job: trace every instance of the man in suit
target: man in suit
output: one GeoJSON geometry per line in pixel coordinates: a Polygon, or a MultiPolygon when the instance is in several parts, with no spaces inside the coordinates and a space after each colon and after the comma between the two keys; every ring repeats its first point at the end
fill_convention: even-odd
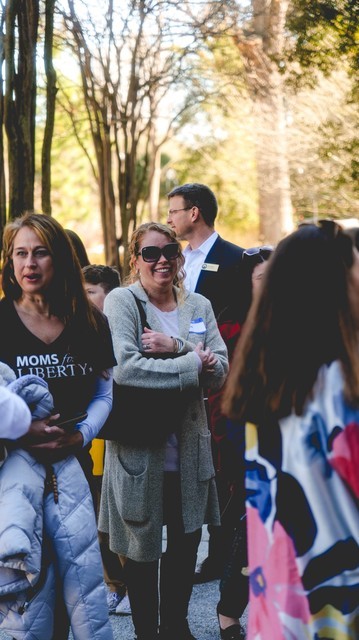
{"type": "MultiPolygon", "coordinates": [[[[197,183],[188,183],[175,188],[168,194],[169,206],[167,223],[176,233],[179,239],[189,242],[184,250],[186,275],[185,284],[186,288],[201,294],[210,299],[216,318],[229,305],[234,295],[240,295],[240,269],[243,252],[242,248],[221,238],[215,230],[214,225],[218,210],[218,204],[214,193],[205,185],[197,183]]],[[[226,525],[225,518],[222,518],[222,527],[208,527],[209,535],[209,545],[208,556],[196,571],[195,582],[198,583],[220,578],[226,557],[227,545],[232,537],[232,523],[226,525]]],[[[230,497],[227,484],[221,480],[219,443],[213,436],[212,444],[217,486],[222,514],[230,497]]]]}
{"type": "Polygon", "coordinates": [[[185,284],[188,289],[202,294],[210,300],[216,316],[229,304],[234,291],[239,291],[240,267],[243,252],[242,248],[221,238],[215,230],[214,225],[218,210],[218,205],[215,195],[206,185],[195,183],[188,183],[173,189],[168,195],[169,205],[167,224],[174,229],[178,237],[183,240],[187,240],[188,244],[184,251],[186,276],[185,284]]]}

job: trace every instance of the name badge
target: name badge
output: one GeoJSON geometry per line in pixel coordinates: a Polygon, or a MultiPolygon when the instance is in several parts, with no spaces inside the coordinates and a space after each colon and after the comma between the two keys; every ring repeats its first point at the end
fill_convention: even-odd
{"type": "Polygon", "coordinates": [[[204,270],[208,271],[217,272],[219,268],[219,264],[207,263],[203,263],[201,269],[204,270]]]}
{"type": "Polygon", "coordinates": [[[202,318],[197,318],[192,321],[190,325],[189,331],[190,333],[201,334],[206,332],[206,329],[205,324],[202,318]]]}

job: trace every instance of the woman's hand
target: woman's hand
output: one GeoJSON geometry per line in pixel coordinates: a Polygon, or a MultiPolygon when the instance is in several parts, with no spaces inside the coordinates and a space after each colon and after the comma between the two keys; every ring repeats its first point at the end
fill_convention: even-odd
{"type": "Polygon", "coordinates": [[[209,347],[203,350],[203,343],[199,342],[196,346],[194,350],[200,358],[202,363],[202,373],[210,373],[214,371],[214,367],[218,360],[209,347]]]}
{"type": "Polygon", "coordinates": [[[79,430],[69,433],[65,432],[63,429],[57,428],[62,433],[55,439],[28,447],[28,451],[40,462],[44,463],[48,462],[52,463],[63,459],[72,454],[75,454],[80,451],[83,445],[83,436],[79,430]]]}
{"type": "Polygon", "coordinates": [[[174,352],[174,343],[173,338],[162,333],[154,331],[145,327],[144,332],[141,337],[143,349],[147,353],[169,353],[174,352]]]}
{"type": "Polygon", "coordinates": [[[53,415],[41,420],[33,420],[26,435],[16,441],[21,448],[27,448],[30,446],[44,442],[48,442],[52,439],[57,437],[63,433],[63,430],[57,427],[49,425],[50,421],[56,422],[61,414],[55,414],[53,415]]]}
{"type": "Polygon", "coordinates": [[[83,446],[83,437],[80,431],[77,430],[69,433],[55,424],[61,414],[55,414],[43,420],[39,420],[33,421],[27,434],[22,438],[16,441],[18,446],[27,450],[40,462],[45,463],[51,463],[66,458],[68,455],[77,453],[83,446]],[[49,424],[50,420],[52,424],[49,424]]]}

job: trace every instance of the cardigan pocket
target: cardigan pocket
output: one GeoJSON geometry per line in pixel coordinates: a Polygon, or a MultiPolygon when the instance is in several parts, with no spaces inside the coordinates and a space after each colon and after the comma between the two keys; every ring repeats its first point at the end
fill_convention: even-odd
{"type": "Polygon", "coordinates": [[[212,456],[211,443],[211,435],[209,431],[207,434],[198,434],[198,477],[199,481],[208,481],[215,476],[215,472],[213,464],[212,456]]]}
{"type": "Polygon", "coordinates": [[[148,469],[147,465],[143,472],[138,475],[130,474],[125,470],[120,460],[118,458],[117,483],[117,488],[116,497],[117,507],[124,520],[138,523],[146,521],[149,517],[148,498],[148,469]]]}

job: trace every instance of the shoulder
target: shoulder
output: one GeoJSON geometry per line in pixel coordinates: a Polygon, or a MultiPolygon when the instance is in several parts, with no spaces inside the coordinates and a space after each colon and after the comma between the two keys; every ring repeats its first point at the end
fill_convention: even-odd
{"type": "Polygon", "coordinates": [[[342,394],[344,387],[344,377],[341,363],[338,361],[334,361],[327,365],[323,365],[319,370],[316,382],[314,386],[313,392],[314,398],[328,393],[334,396],[337,395],[342,394]]]}
{"type": "Polygon", "coordinates": [[[11,318],[13,318],[14,310],[14,305],[12,300],[6,298],[2,298],[0,301],[0,320],[2,324],[6,323],[7,321],[11,321],[11,318]]]}
{"type": "Polygon", "coordinates": [[[3,312],[7,310],[9,310],[13,308],[13,301],[5,297],[4,297],[0,299],[0,311],[3,312]]]}
{"type": "Polygon", "coordinates": [[[242,261],[242,257],[244,249],[243,248],[228,241],[219,236],[206,256],[206,262],[217,264],[219,267],[218,274],[229,269],[239,269],[242,261]]]}
{"type": "Polygon", "coordinates": [[[117,287],[109,292],[105,299],[104,305],[105,311],[109,306],[118,305],[126,305],[133,303],[133,296],[131,292],[132,288],[132,284],[130,287],[123,286],[121,287],[117,287]]]}
{"type": "Polygon", "coordinates": [[[241,247],[233,243],[223,239],[223,238],[219,236],[213,246],[213,248],[226,254],[237,258],[241,260],[244,249],[241,247]]]}
{"type": "Polygon", "coordinates": [[[119,287],[109,292],[104,301],[104,312],[111,324],[111,320],[114,321],[114,318],[119,319],[126,315],[126,322],[130,317],[136,318],[137,304],[136,306],[135,296],[142,301],[141,288],[131,285],[128,287],[119,287]]]}
{"type": "Polygon", "coordinates": [[[80,355],[84,355],[88,356],[95,371],[101,371],[107,368],[112,367],[115,362],[112,345],[112,338],[108,319],[104,313],[100,311],[97,307],[93,305],[92,310],[93,317],[95,321],[95,326],[92,325],[86,328],[82,325],[71,330],[70,337],[69,347],[75,351],[79,351],[80,355]]]}
{"type": "Polygon", "coordinates": [[[208,309],[212,310],[212,306],[211,303],[208,298],[203,295],[199,293],[194,292],[190,292],[186,290],[185,302],[191,305],[195,308],[204,309],[204,310],[208,309]]]}
{"type": "Polygon", "coordinates": [[[96,322],[97,327],[99,331],[106,330],[104,331],[108,330],[108,321],[106,316],[99,308],[94,305],[93,304],[92,312],[96,322]]]}

